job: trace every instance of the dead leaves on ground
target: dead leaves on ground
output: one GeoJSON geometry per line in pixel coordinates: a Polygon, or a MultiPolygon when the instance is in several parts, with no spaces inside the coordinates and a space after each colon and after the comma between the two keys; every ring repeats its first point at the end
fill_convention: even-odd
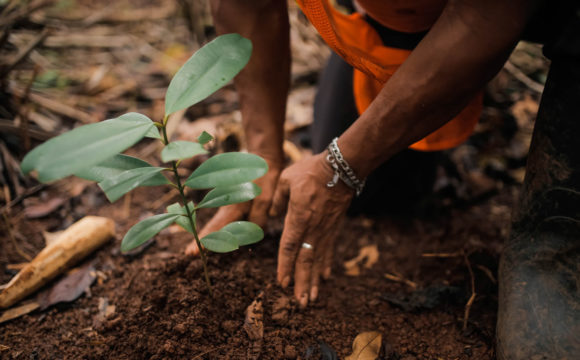
{"type": "Polygon", "coordinates": [[[378,332],[374,331],[360,333],[354,340],[352,346],[353,350],[352,354],[346,357],[345,360],[374,360],[378,358],[381,350],[382,340],[382,334],[378,332]]]}

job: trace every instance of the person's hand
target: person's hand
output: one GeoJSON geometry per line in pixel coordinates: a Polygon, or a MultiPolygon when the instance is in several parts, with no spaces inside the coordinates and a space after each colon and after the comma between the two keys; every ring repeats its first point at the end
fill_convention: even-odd
{"type": "Polygon", "coordinates": [[[278,258],[277,280],[284,288],[288,286],[294,273],[294,293],[302,308],[317,298],[321,276],[327,279],[330,275],[335,241],[345,214],[353,196],[354,192],[340,180],[335,187],[328,188],[327,183],[333,178],[333,172],[325,158],[326,152],[300,161],[284,170],[280,177],[273,200],[270,215],[275,216],[280,215],[287,207],[287,212],[280,244],[278,258]]]}
{"type": "MultiPolygon", "coordinates": [[[[268,219],[268,211],[271,205],[274,192],[283,165],[281,161],[274,161],[266,159],[269,168],[267,173],[263,176],[254,182],[261,187],[262,193],[252,201],[238,204],[221,207],[208,223],[199,231],[199,239],[212,232],[220,230],[224,226],[230,223],[247,217],[249,221],[253,222],[262,227],[265,226],[268,219]]],[[[194,240],[185,249],[186,255],[199,255],[199,249],[194,240]]]]}

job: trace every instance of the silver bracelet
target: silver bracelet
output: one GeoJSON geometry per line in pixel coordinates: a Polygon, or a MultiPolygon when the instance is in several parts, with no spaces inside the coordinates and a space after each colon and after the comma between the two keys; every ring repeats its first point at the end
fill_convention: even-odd
{"type": "Polygon", "coordinates": [[[357,196],[359,196],[363,189],[365,184],[365,180],[360,180],[356,175],[354,171],[345,160],[341,153],[337,143],[338,138],[334,138],[329,145],[327,159],[334,171],[333,179],[327,184],[327,187],[334,187],[340,179],[349,187],[355,190],[357,196]]]}

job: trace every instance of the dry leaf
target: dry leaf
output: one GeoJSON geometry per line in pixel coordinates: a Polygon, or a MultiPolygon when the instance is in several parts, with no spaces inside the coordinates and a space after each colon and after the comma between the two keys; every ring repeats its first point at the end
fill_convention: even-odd
{"type": "Polygon", "coordinates": [[[363,266],[368,269],[369,269],[378,261],[379,257],[379,253],[377,245],[368,245],[363,247],[359,250],[359,254],[354,258],[345,262],[344,263],[345,270],[345,274],[351,276],[356,276],[360,275],[361,271],[361,266],[363,266]]]}
{"type": "Polygon", "coordinates": [[[352,348],[353,348],[352,354],[346,357],[345,360],[374,360],[378,358],[381,349],[382,337],[381,333],[374,331],[360,333],[354,340],[352,348]]]}
{"type": "Polygon", "coordinates": [[[41,305],[36,302],[32,302],[16,307],[12,308],[8,310],[4,311],[0,317],[0,324],[17,318],[27,314],[39,308],[41,305]]]}
{"type": "Polygon", "coordinates": [[[0,344],[0,352],[6,351],[10,349],[11,348],[5,345],[0,344]]]}
{"type": "Polygon", "coordinates": [[[45,202],[42,202],[36,205],[29,206],[24,209],[25,216],[30,219],[36,218],[40,218],[46,216],[50,214],[64,204],[65,200],[64,198],[60,198],[56,197],[58,198],[53,198],[45,202]]]}
{"type": "Polygon", "coordinates": [[[96,278],[96,273],[94,267],[90,263],[85,266],[73,269],[65,276],[47,291],[40,293],[36,301],[41,305],[41,309],[43,310],[52,305],[62,302],[71,302],[75,300],[88,290],[96,278]]]}

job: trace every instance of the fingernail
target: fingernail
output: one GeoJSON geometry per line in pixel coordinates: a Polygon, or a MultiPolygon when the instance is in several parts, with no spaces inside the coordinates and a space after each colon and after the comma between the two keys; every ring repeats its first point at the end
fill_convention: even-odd
{"type": "Polygon", "coordinates": [[[300,298],[299,301],[300,307],[305,308],[307,306],[308,302],[308,297],[306,293],[303,293],[300,298]]]}
{"type": "Polygon", "coordinates": [[[316,300],[316,299],[318,295],[318,288],[319,287],[316,286],[312,287],[310,294],[310,299],[312,300],[316,300]]]}
{"type": "Polygon", "coordinates": [[[323,273],[323,277],[326,279],[330,278],[331,274],[331,267],[327,267],[324,271],[323,273]]]}
{"type": "Polygon", "coordinates": [[[284,289],[285,288],[289,285],[290,281],[290,276],[287,276],[282,280],[281,285],[284,289]]]}

